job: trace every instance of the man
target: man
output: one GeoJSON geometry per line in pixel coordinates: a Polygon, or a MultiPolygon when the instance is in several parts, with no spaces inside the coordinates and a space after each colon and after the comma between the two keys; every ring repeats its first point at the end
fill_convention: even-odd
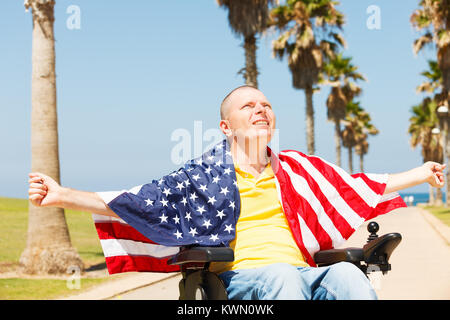
{"type": "Polygon", "coordinates": [[[225,285],[230,299],[376,299],[376,295],[363,273],[351,263],[340,263],[327,267],[316,268],[311,254],[320,249],[330,248],[343,241],[364,221],[404,205],[403,201],[395,202],[391,196],[385,201],[382,196],[423,183],[428,183],[434,187],[442,187],[444,183],[443,172],[445,165],[429,162],[407,172],[385,175],[350,175],[317,157],[309,157],[297,152],[282,152],[278,157],[266,147],[274,134],[276,118],[271,105],[262,92],[250,86],[242,86],[232,91],[222,102],[220,127],[227,140],[197,160],[194,164],[146,185],[135,188],[127,192],[103,193],[86,192],[62,187],[49,177],[40,173],[30,173],[29,199],[35,206],[58,206],[122,219],[149,239],[161,245],[218,244],[230,245],[235,251],[235,260],[230,263],[213,263],[211,269],[219,274],[225,285]],[[211,226],[211,211],[218,223],[211,226]],[[229,184],[225,185],[218,180],[228,180],[229,184]]]}

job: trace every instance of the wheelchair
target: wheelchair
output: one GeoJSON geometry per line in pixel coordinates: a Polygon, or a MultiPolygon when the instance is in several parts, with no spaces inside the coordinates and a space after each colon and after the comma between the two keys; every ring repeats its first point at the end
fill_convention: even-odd
{"type": "MultiPolygon", "coordinates": [[[[179,265],[181,270],[182,278],[179,283],[179,300],[227,300],[228,298],[226,290],[220,278],[214,273],[209,271],[208,269],[211,262],[228,262],[234,260],[234,253],[232,249],[227,247],[209,247],[191,246],[182,248],[179,253],[168,260],[168,265],[179,265]]],[[[367,277],[369,273],[376,271],[380,271],[384,274],[391,270],[391,264],[389,264],[389,259],[393,251],[398,245],[403,237],[398,233],[389,233],[379,237],[377,234],[379,227],[378,223],[373,221],[368,224],[367,229],[370,233],[366,244],[361,248],[350,247],[348,248],[324,250],[315,253],[314,260],[318,267],[322,266],[326,266],[340,262],[350,262],[357,266],[367,277]]]]}

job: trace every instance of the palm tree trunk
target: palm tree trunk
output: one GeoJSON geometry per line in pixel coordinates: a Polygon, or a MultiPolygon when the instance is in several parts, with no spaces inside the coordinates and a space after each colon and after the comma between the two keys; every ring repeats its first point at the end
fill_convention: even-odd
{"type": "MultiPolygon", "coordinates": [[[[54,51],[54,0],[43,3],[34,1],[32,6],[33,26],[32,69],[32,100],[31,123],[31,148],[32,156],[31,171],[36,172],[41,172],[50,176],[59,182],[60,178],[56,102],[55,49],[54,51]]],[[[72,247],[63,208],[44,208],[36,207],[30,204],[28,224],[27,245],[19,260],[25,273],[41,274],[56,273],[67,273],[68,267],[77,267],[82,270],[83,264],[78,254],[72,247]]]]}
{"type": "Polygon", "coordinates": [[[353,156],[352,158],[353,153],[353,149],[354,148],[350,147],[348,149],[348,157],[349,173],[352,174],[353,172],[353,156]]]}
{"type": "Polygon", "coordinates": [[[443,199],[442,189],[440,188],[436,188],[436,197],[435,204],[438,206],[442,206],[443,204],[442,197],[443,199]]]}
{"type": "MultiPolygon", "coordinates": [[[[447,167],[450,163],[450,122],[450,118],[448,114],[445,120],[444,121],[445,131],[444,146],[445,155],[447,159],[444,158],[444,162],[445,160],[447,164],[447,167]]],[[[450,172],[449,168],[446,168],[446,189],[445,202],[445,206],[448,207],[450,206],[450,172]]],[[[447,95],[447,102],[448,102],[447,106],[450,107],[450,91],[446,89],[447,95]]]]}
{"type": "Polygon", "coordinates": [[[335,138],[336,158],[336,165],[340,167],[341,167],[341,143],[341,136],[340,119],[335,118],[334,120],[335,124],[335,138]]]}
{"type": "Polygon", "coordinates": [[[431,186],[429,186],[429,200],[428,204],[432,206],[435,205],[435,201],[434,188],[431,186]]]}
{"type": "MultiPolygon", "coordinates": [[[[448,117],[445,121],[447,122],[446,139],[445,146],[446,158],[447,167],[449,163],[450,165],[450,144],[449,146],[450,140],[450,134],[449,125],[448,123],[450,120],[448,117]]],[[[445,176],[446,184],[445,204],[446,208],[450,206],[450,171],[448,167],[444,170],[446,170],[446,178],[445,176]]]]}
{"type": "Polygon", "coordinates": [[[256,58],[256,53],[257,47],[255,34],[245,37],[244,41],[245,57],[245,65],[246,63],[245,69],[244,76],[246,84],[258,88],[257,77],[258,73],[257,69],[256,58]]]}
{"type": "Polygon", "coordinates": [[[364,172],[364,162],[363,158],[364,160],[364,155],[362,153],[358,156],[360,156],[360,171],[361,173],[364,172]]]}
{"type": "Polygon", "coordinates": [[[315,148],[314,125],[314,120],[313,97],[313,90],[311,85],[309,85],[305,88],[306,106],[306,132],[307,148],[308,154],[313,155],[315,154],[315,148]]]}

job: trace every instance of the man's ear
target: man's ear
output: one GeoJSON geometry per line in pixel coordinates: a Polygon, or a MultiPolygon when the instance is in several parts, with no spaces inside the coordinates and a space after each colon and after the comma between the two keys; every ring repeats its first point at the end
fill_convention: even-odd
{"type": "Polygon", "coordinates": [[[232,130],[229,124],[229,121],[227,120],[221,120],[219,124],[219,126],[221,130],[225,136],[230,137],[232,134],[232,130]]]}

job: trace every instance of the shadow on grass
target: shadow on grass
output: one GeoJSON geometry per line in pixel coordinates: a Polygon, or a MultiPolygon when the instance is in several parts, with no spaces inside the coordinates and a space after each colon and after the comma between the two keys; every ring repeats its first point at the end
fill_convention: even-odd
{"type": "Polygon", "coordinates": [[[87,272],[96,271],[106,269],[107,267],[105,262],[101,263],[100,263],[90,266],[83,271],[87,272]]]}

